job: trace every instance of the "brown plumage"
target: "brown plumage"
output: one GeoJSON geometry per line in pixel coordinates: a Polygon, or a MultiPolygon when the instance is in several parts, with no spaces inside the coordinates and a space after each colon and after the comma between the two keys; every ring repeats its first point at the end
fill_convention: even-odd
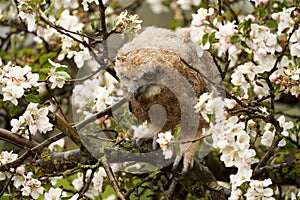
{"type": "MultiPolygon", "coordinates": [[[[116,61],[116,70],[121,81],[121,85],[130,102],[132,113],[139,122],[150,121],[153,128],[152,136],[156,135],[159,131],[166,131],[170,130],[174,132],[174,129],[179,123],[181,128],[180,137],[180,141],[192,141],[202,135],[202,128],[208,127],[208,123],[202,118],[194,112],[193,106],[197,103],[197,99],[201,94],[210,90],[209,85],[203,76],[207,78],[211,78],[213,74],[211,70],[213,62],[208,52],[204,52],[201,58],[198,56],[196,47],[189,39],[189,31],[186,29],[176,32],[172,32],[168,30],[159,28],[148,28],[130,42],[124,45],[119,52],[116,61]]],[[[180,160],[183,156],[183,172],[187,171],[189,166],[193,164],[193,157],[197,148],[198,142],[189,142],[180,144],[180,153],[174,162],[174,166],[178,166],[180,160]]]]}

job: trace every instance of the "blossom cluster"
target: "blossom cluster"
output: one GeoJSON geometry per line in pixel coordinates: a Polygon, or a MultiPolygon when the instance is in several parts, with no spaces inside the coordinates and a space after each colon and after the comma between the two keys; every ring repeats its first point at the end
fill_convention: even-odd
{"type": "Polygon", "coordinates": [[[81,84],[76,85],[73,90],[73,100],[74,106],[78,109],[75,111],[79,114],[83,114],[88,117],[91,113],[98,112],[102,111],[112,104],[117,100],[116,96],[121,94],[121,91],[117,89],[118,87],[116,86],[118,82],[108,73],[106,72],[98,76],[93,77],[85,81],[81,84]]]}
{"type": "Polygon", "coordinates": [[[52,130],[54,125],[50,123],[48,117],[49,109],[46,107],[39,108],[39,104],[37,103],[30,103],[27,107],[25,112],[18,118],[20,119],[12,119],[11,121],[12,131],[13,133],[17,133],[17,132],[24,136],[28,138],[30,134],[34,135],[38,132],[45,133],[52,130]]]}
{"type": "Polygon", "coordinates": [[[283,93],[289,93],[298,98],[300,97],[300,86],[299,82],[300,70],[299,68],[290,67],[292,65],[288,65],[289,67],[283,68],[283,69],[279,75],[279,73],[275,76],[272,77],[272,82],[273,82],[281,87],[279,88],[285,92],[283,93]]]}
{"type": "MultiPolygon", "coordinates": [[[[237,116],[226,117],[225,107],[232,108],[237,104],[229,100],[224,100],[220,97],[213,98],[213,94],[205,93],[199,97],[199,101],[195,106],[196,112],[201,113],[202,117],[207,120],[210,124],[209,128],[205,130],[205,133],[211,135],[212,139],[212,147],[218,149],[221,155],[220,160],[224,163],[226,167],[235,167],[238,169],[236,174],[231,174],[230,177],[231,187],[232,191],[230,199],[232,200],[240,198],[243,194],[239,188],[244,183],[251,183],[256,180],[251,179],[253,171],[251,165],[258,162],[256,155],[256,151],[250,147],[250,143],[251,139],[250,135],[247,131],[245,122],[241,121],[237,116]]],[[[267,192],[262,194],[266,197],[269,197],[273,195],[273,190],[269,188],[264,188],[267,192]]],[[[281,120],[283,125],[286,129],[290,129],[290,124],[287,125],[283,120],[281,120]]],[[[252,190],[256,191],[260,192],[260,188],[255,188],[252,190]]],[[[251,192],[245,194],[245,198],[250,193],[251,192]]]]}
{"type": "MultiPolygon", "coordinates": [[[[65,9],[57,20],[54,16],[49,16],[49,22],[63,28],[68,31],[73,32],[68,34],[71,36],[68,36],[59,32],[48,24],[46,27],[38,27],[37,32],[38,37],[42,38],[45,40],[53,43],[60,39],[62,51],[58,57],[58,61],[64,60],[65,56],[70,59],[73,58],[78,68],[81,68],[84,64],[84,62],[92,59],[88,48],[79,43],[74,41],[74,37],[77,40],[82,42],[87,40],[77,33],[82,31],[85,25],[79,21],[81,20],[76,15],[72,15],[68,9],[65,9]]],[[[37,37],[37,41],[41,41],[38,39],[37,37]]]]}
{"type": "Polygon", "coordinates": [[[157,131],[153,130],[153,127],[146,121],[141,124],[137,126],[136,125],[132,125],[131,127],[133,131],[133,137],[132,139],[138,143],[142,139],[149,138],[153,138],[154,142],[158,143],[163,152],[164,157],[165,159],[169,159],[172,157],[173,153],[169,146],[170,143],[174,140],[174,136],[173,136],[171,131],[161,132],[157,133],[157,131]]]}
{"type": "Polygon", "coordinates": [[[249,88],[253,88],[254,92],[260,97],[268,95],[268,86],[265,80],[261,78],[264,73],[272,71],[270,78],[272,82],[282,85],[295,96],[299,96],[299,85],[297,81],[297,67],[293,59],[299,56],[299,28],[293,31],[293,25],[295,24],[295,20],[293,16],[297,16],[297,11],[292,7],[272,14],[272,18],[267,25],[260,23],[260,19],[251,14],[244,16],[241,15],[239,24],[230,21],[224,22],[220,22],[216,16],[213,8],[206,9],[200,8],[197,14],[193,14],[191,37],[192,41],[198,44],[204,49],[212,49],[217,51],[218,57],[222,57],[226,54],[230,60],[229,67],[235,67],[234,72],[231,76],[231,81],[233,85],[243,90],[242,98],[248,98],[248,94],[249,88]],[[283,50],[283,45],[288,42],[289,51],[293,57],[289,57],[285,56],[279,57],[283,50]],[[253,56],[253,61],[244,64],[245,60],[240,58],[244,53],[253,56]],[[279,62],[276,62],[277,58],[279,62]]]}
{"type": "MultiPolygon", "coordinates": [[[[6,165],[6,164],[14,161],[18,158],[18,154],[12,153],[14,152],[3,151],[1,152],[0,153],[0,166],[6,165]]],[[[1,170],[0,175],[0,181],[2,181],[6,179],[6,178],[11,176],[11,173],[9,172],[2,172],[1,170]]]]}
{"type": "MultiPolygon", "coordinates": [[[[25,196],[30,196],[34,199],[38,199],[41,194],[43,194],[44,188],[39,180],[33,177],[33,173],[31,172],[27,172],[25,166],[26,165],[21,165],[15,169],[10,169],[10,171],[2,172],[0,172],[0,181],[4,180],[8,178],[12,178],[11,179],[15,188],[21,188],[22,195],[25,196]]],[[[1,166],[5,165],[14,161],[18,158],[18,154],[12,153],[13,152],[2,151],[0,154],[0,166],[1,166]]]]}
{"type": "Polygon", "coordinates": [[[49,82],[51,82],[52,83],[51,88],[53,89],[57,87],[60,88],[62,88],[65,83],[66,80],[71,78],[70,75],[64,70],[67,70],[68,67],[64,65],[59,64],[54,62],[49,59],[48,58],[48,62],[54,67],[52,68],[51,69],[49,75],[49,82]]]}
{"type": "Polygon", "coordinates": [[[18,105],[18,99],[22,98],[25,95],[26,91],[34,87],[38,87],[39,85],[38,81],[39,77],[40,76],[36,73],[32,73],[31,71],[31,67],[27,66],[23,67],[21,67],[12,63],[13,62],[8,62],[8,63],[0,68],[0,94],[3,95],[3,101],[10,101],[13,105],[18,105]]]}
{"type": "Polygon", "coordinates": [[[168,143],[169,144],[173,141],[174,137],[171,132],[172,131],[168,131],[166,132],[162,132],[158,134],[158,139],[156,141],[160,146],[163,152],[164,158],[166,159],[170,159],[173,155],[173,151],[168,147],[168,143]]]}
{"type": "Polygon", "coordinates": [[[268,95],[269,93],[269,89],[268,85],[266,81],[262,79],[256,79],[258,74],[261,74],[267,70],[264,67],[260,65],[256,65],[252,62],[247,62],[247,63],[239,65],[236,69],[234,73],[231,74],[231,81],[234,86],[240,87],[243,91],[243,98],[248,99],[249,95],[248,94],[250,88],[253,88],[253,90],[257,95],[260,98],[268,95]]]}
{"type": "MultiPolygon", "coordinates": [[[[107,175],[103,167],[99,167],[93,175],[93,177],[89,188],[85,195],[91,198],[95,198],[94,197],[99,195],[99,192],[102,192],[102,189],[104,181],[107,177],[107,175]]],[[[92,176],[92,170],[88,170],[86,173],[85,178],[83,175],[83,173],[77,173],[77,178],[75,178],[72,182],[72,184],[77,191],[81,191],[80,190],[83,186],[85,181],[84,178],[89,179],[88,178],[92,176]]],[[[111,167],[113,173],[120,171],[119,166],[118,164],[112,164],[111,167]]]]}
{"type": "MultiPolygon", "coordinates": [[[[85,25],[81,22],[78,16],[71,13],[69,9],[64,9],[59,16],[55,15],[51,15],[47,16],[43,13],[38,13],[49,23],[42,26],[37,21],[37,13],[34,8],[25,1],[19,1],[18,9],[20,10],[18,16],[26,21],[28,31],[32,32],[36,32],[37,36],[33,39],[38,43],[42,43],[43,40],[48,42],[53,45],[57,44],[57,41],[60,41],[62,50],[58,58],[59,61],[63,60],[65,56],[70,59],[73,58],[78,68],[82,67],[86,61],[92,60],[90,53],[88,48],[79,43],[84,42],[88,42],[86,38],[82,37],[79,33],[83,31],[85,25]],[[55,27],[55,26],[64,31],[59,32],[55,27]],[[75,43],[75,40],[80,41],[75,43]],[[50,26],[51,23],[54,27],[50,26]]],[[[58,10],[62,8],[69,8],[74,9],[79,6],[78,1],[66,1],[63,3],[60,1],[55,1],[54,8],[58,10]]],[[[87,2],[83,1],[84,7],[87,2]]]]}
{"type": "MultiPolygon", "coordinates": [[[[6,180],[7,178],[11,178],[12,183],[15,188],[20,189],[22,196],[26,197],[30,197],[33,199],[38,199],[42,194],[45,200],[51,200],[64,198],[77,199],[78,195],[76,194],[72,197],[60,188],[54,186],[57,184],[57,180],[61,179],[63,177],[51,177],[50,180],[52,186],[48,190],[43,186],[41,181],[36,178],[35,177],[34,173],[26,170],[25,165],[21,165],[14,170],[12,168],[10,171],[0,172],[0,181],[6,180]]],[[[103,167],[100,167],[93,175],[91,186],[86,194],[88,196],[92,198],[99,195],[99,192],[102,192],[102,187],[104,180],[107,176],[105,171],[103,167]]],[[[0,154],[0,167],[14,161],[18,158],[18,154],[12,153],[13,152],[2,151],[0,154]]],[[[78,192],[82,188],[84,183],[82,173],[78,173],[78,177],[73,180],[72,184],[78,192]]],[[[113,164],[111,167],[114,173],[120,170],[118,164],[113,164]]],[[[88,169],[86,178],[91,177],[91,170],[88,169]]]]}
{"type": "Polygon", "coordinates": [[[120,14],[120,15],[116,17],[116,19],[114,23],[114,27],[113,29],[120,33],[126,31],[131,31],[135,32],[140,29],[141,29],[141,24],[143,21],[144,20],[140,20],[138,15],[136,14],[132,15],[128,14],[127,9],[120,14]]]}

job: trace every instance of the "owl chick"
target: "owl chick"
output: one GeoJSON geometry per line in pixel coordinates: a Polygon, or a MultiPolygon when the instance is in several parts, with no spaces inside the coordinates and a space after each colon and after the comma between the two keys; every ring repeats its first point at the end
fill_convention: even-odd
{"type": "Polygon", "coordinates": [[[176,125],[180,125],[180,151],[175,160],[173,165],[175,169],[183,158],[183,168],[182,172],[187,172],[189,167],[193,165],[193,158],[196,151],[198,143],[195,139],[199,138],[202,134],[202,129],[208,126],[208,123],[196,113],[193,107],[197,103],[197,99],[201,94],[210,90],[209,84],[206,80],[212,76],[211,68],[215,67],[211,57],[208,52],[200,52],[201,56],[195,44],[190,41],[189,36],[189,29],[182,29],[176,32],[173,32],[166,29],[149,27],[120,49],[116,59],[115,67],[121,82],[121,86],[129,100],[132,114],[140,122],[148,121],[151,125],[151,135],[140,137],[153,137],[159,132],[167,131],[171,130],[174,133],[176,125]]]}

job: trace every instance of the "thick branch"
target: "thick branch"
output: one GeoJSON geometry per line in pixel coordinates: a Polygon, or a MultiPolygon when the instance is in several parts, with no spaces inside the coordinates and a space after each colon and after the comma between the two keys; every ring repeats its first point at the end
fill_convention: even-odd
{"type": "Polygon", "coordinates": [[[26,150],[27,149],[35,147],[38,143],[32,140],[27,139],[17,134],[13,133],[10,131],[0,128],[0,139],[4,141],[8,142],[18,147],[26,150]]]}

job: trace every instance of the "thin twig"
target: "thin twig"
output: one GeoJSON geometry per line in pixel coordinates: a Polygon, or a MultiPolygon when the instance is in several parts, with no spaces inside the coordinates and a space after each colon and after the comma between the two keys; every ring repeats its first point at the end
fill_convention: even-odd
{"type": "Polygon", "coordinates": [[[108,178],[118,198],[122,200],[125,200],[125,198],[123,194],[121,193],[120,188],[116,179],[108,163],[105,159],[105,157],[102,162],[103,166],[103,168],[104,168],[108,178]]]}
{"type": "Polygon", "coordinates": [[[81,194],[79,195],[83,196],[84,193],[89,189],[90,183],[91,183],[95,173],[97,169],[91,169],[92,171],[87,181],[85,181],[87,170],[84,174],[86,175],[83,177],[84,184],[82,188],[81,188],[79,193],[81,194]]]}
{"type": "Polygon", "coordinates": [[[12,173],[11,171],[11,175],[5,186],[3,188],[0,193],[0,197],[2,197],[4,193],[10,184],[12,180],[13,176],[14,178],[14,173],[15,169],[12,173]]]}
{"type": "Polygon", "coordinates": [[[177,177],[173,177],[172,181],[169,187],[168,191],[166,191],[166,199],[172,198],[171,197],[173,194],[175,190],[176,186],[178,183],[178,178],[177,177]]]}
{"type": "Polygon", "coordinates": [[[127,191],[127,192],[124,196],[125,199],[128,199],[133,192],[139,187],[143,184],[151,179],[151,178],[152,177],[148,176],[142,180],[133,187],[127,191]]]}
{"type": "Polygon", "coordinates": [[[268,73],[268,77],[275,71],[277,70],[277,66],[278,64],[281,60],[285,54],[285,52],[288,47],[290,43],[289,42],[293,34],[296,30],[294,26],[292,30],[291,32],[292,33],[290,33],[285,45],[282,50],[280,56],[279,54],[278,60],[277,58],[273,67],[268,73]]]}
{"type": "Polygon", "coordinates": [[[211,136],[211,134],[205,134],[207,135],[203,135],[195,139],[190,140],[178,141],[174,141],[170,143],[178,143],[182,144],[189,143],[194,143],[198,141],[203,140],[203,139],[211,136]]]}
{"type": "Polygon", "coordinates": [[[98,73],[102,70],[102,68],[98,68],[98,69],[83,77],[75,79],[69,80],[64,81],[66,82],[66,84],[81,83],[89,79],[98,73]]]}
{"type": "Polygon", "coordinates": [[[105,14],[106,8],[102,0],[99,0],[99,7],[98,5],[100,14],[101,26],[101,32],[103,36],[103,41],[107,39],[108,35],[106,24],[106,16],[105,14]]]}
{"type": "Polygon", "coordinates": [[[261,173],[267,171],[273,170],[276,169],[280,169],[288,167],[295,167],[295,165],[300,165],[300,160],[295,160],[297,161],[293,161],[288,163],[283,163],[275,164],[272,166],[268,166],[268,165],[260,167],[257,171],[256,173],[260,174],[261,173]]]}
{"type": "Polygon", "coordinates": [[[123,105],[123,104],[127,102],[127,99],[124,97],[117,102],[111,106],[102,111],[99,112],[90,117],[85,120],[82,121],[75,126],[76,129],[79,130],[83,128],[86,125],[98,119],[107,115],[112,116],[114,110],[118,108],[123,105]]]}

